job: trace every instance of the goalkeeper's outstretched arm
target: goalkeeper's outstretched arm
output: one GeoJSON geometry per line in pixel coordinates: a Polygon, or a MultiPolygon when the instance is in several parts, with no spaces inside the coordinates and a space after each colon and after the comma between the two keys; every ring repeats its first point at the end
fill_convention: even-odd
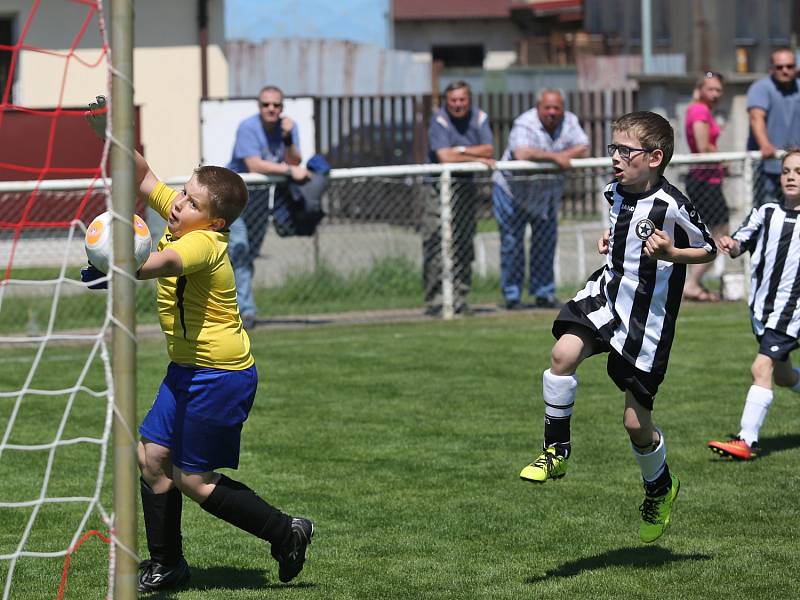
{"type": "MultiPolygon", "coordinates": [[[[95,101],[89,104],[89,110],[85,113],[87,119],[95,134],[101,139],[105,140],[107,129],[107,118],[108,110],[106,96],[97,96],[95,101]]],[[[159,181],[142,155],[135,150],[134,151],[136,176],[139,196],[146,200],[159,181]]]]}
{"type": "MultiPolygon", "coordinates": [[[[167,249],[162,251],[152,253],[136,274],[139,279],[149,279],[161,277],[176,276],[182,274],[182,260],[179,254],[173,250],[167,249]]],[[[146,200],[159,182],[157,178],[142,155],[134,150],[135,164],[135,173],[139,196],[146,200]]],[[[96,101],[89,104],[89,110],[85,113],[87,120],[95,133],[99,138],[105,140],[107,133],[107,120],[108,108],[105,96],[97,96],[96,101]]],[[[88,282],[98,277],[105,277],[102,273],[98,271],[90,264],[88,268],[81,272],[82,280],[88,282]]],[[[106,287],[105,281],[102,285],[90,286],[94,289],[101,289],[106,287]]]]}

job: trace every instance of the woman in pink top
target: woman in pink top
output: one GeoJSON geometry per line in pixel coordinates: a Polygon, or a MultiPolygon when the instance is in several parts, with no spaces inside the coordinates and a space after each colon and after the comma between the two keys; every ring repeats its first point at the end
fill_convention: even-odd
{"type": "MultiPolygon", "coordinates": [[[[705,153],[716,152],[720,128],[713,116],[712,110],[723,94],[723,78],[719,73],[706,72],[697,84],[694,96],[695,101],[688,106],[685,121],[685,133],[691,153],[705,153]]],[[[707,225],[715,241],[729,233],[728,223],[729,211],[722,190],[723,167],[718,164],[711,165],[697,165],[690,168],[686,182],[687,195],[692,202],[707,225]]],[[[713,263],[690,265],[684,288],[684,298],[697,301],[719,301],[719,296],[706,289],[702,283],[702,278],[713,263]]]]}

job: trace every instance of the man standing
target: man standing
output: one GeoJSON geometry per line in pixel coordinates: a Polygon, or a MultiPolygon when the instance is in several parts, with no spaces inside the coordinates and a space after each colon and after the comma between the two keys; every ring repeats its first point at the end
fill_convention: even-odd
{"type": "MultiPolygon", "coordinates": [[[[308,176],[307,170],[300,165],[301,159],[298,128],[291,118],[282,114],[283,104],[283,93],[277,86],[265,86],[259,93],[259,113],[242,121],[238,127],[232,158],[226,167],[240,173],[248,172],[286,176],[295,181],[305,180],[308,176]]],[[[269,210],[269,186],[250,191],[250,199],[241,217],[231,224],[230,230],[229,253],[235,276],[239,308],[244,326],[248,330],[255,325],[257,309],[253,295],[252,282],[255,258],[259,255],[268,224],[269,210]]],[[[276,205],[281,204],[280,199],[288,194],[287,186],[283,184],[276,187],[274,200],[276,205]]]]}
{"type": "MultiPolygon", "coordinates": [[[[507,310],[522,308],[521,297],[525,272],[524,239],[526,225],[530,223],[532,230],[530,253],[530,271],[529,292],[538,307],[556,308],[561,305],[556,297],[553,265],[557,240],[557,217],[563,190],[564,177],[561,173],[514,178],[510,172],[496,172],[494,177],[493,207],[501,238],[501,284],[507,310]]],[[[545,89],[538,94],[537,105],[515,119],[502,160],[523,160],[555,163],[562,170],[571,169],[571,159],[588,156],[589,152],[589,141],[575,114],[565,111],[563,95],[558,89],[545,89]]]]}
{"type": "MultiPolygon", "coordinates": [[[[436,163],[481,162],[493,168],[493,138],[488,116],[484,111],[471,106],[471,89],[465,81],[457,81],[448,85],[445,91],[445,105],[434,114],[429,127],[429,162],[436,163]]],[[[473,241],[476,225],[476,209],[478,202],[478,189],[471,174],[454,174],[452,189],[452,234],[454,294],[454,309],[457,314],[469,313],[466,297],[471,286],[472,266],[474,255],[473,241]]],[[[429,186],[423,218],[423,276],[425,292],[426,314],[434,316],[442,312],[441,206],[438,186],[429,186]]]]}
{"type": "Polygon", "coordinates": [[[756,171],[755,184],[754,205],[758,207],[767,202],[774,201],[780,197],[780,160],[775,158],[776,151],[787,147],[800,145],[800,90],[798,86],[795,53],[790,48],[778,48],[771,53],[770,75],[753,83],[747,91],[747,106],[750,124],[750,132],[747,150],[760,150],[763,160],[756,171]]]}

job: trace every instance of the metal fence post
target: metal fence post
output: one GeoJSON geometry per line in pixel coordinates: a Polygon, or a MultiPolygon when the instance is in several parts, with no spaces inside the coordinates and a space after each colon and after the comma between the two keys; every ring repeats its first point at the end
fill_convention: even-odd
{"type": "MultiPolygon", "coordinates": [[[[744,201],[752,206],[754,205],[755,193],[754,169],[756,168],[756,163],[749,151],[745,157],[743,163],[743,167],[744,171],[743,176],[744,193],[742,197],[744,201]]],[[[750,252],[744,252],[741,257],[743,262],[744,278],[744,293],[746,297],[749,296],[750,288],[750,252]]],[[[746,204],[742,213],[747,215],[746,204]]]]}
{"type": "Polygon", "coordinates": [[[452,190],[452,172],[446,168],[440,175],[440,202],[441,224],[442,282],[442,298],[443,318],[447,320],[454,318],[454,292],[452,247],[453,243],[452,214],[451,206],[452,190]]]}

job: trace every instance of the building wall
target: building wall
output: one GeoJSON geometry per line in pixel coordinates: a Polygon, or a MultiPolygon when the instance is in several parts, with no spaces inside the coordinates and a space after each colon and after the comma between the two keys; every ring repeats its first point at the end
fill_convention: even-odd
{"type": "MultiPolygon", "coordinates": [[[[739,67],[746,67],[748,73],[765,73],[770,63],[770,52],[777,46],[789,44],[796,2],[791,0],[652,0],[653,53],[686,53],[686,70],[691,73],[711,69],[725,73],[734,72],[739,67]],[[737,64],[737,48],[747,56],[746,65],[737,64]]],[[[618,52],[624,54],[641,53],[641,3],[624,0],[585,0],[585,30],[591,34],[604,34],[616,40],[618,52]]]]}
{"type": "Polygon", "coordinates": [[[417,21],[396,21],[394,31],[395,49],[430,55],[433,46],[462,45],[482,45],[485,51],[484,68],[504,68],[517,61],[517,43],[521,36],[520,29],[508,19],[500,20],[475,20],[421,22],[417,21]]]}
{"type": "Polygon", "coordinates": [[[430,58],[426,64],[418,62],[412,53],[381,48],[375,45],[328,39],[299,39],[277,38],[255,43],[244,40],[230,40],[226,48],[230,72],[230,95],[234,97],[256,97],[263,86],[269,84],[279,86],[287,96],[328,95],[371,95],[427,93],[431,86],[430,58]]]}
{"type": "MultiPolygon", "coordinates": [[[[200,121],[199,112],[201,89],[200,49],[198,45],[196,0],[137,0],[135,4],[134,102],[141,107],[141,138],[146,157],[156,173],[164,177],[190,173],[200,161],[200,121]]],[[[58,104],[62,80],[64,85],[61,104],[67,106],[83,106],[96,95],[107,92],[107,72],[105,68],[85,66],[82,62],[93,64],[100,58],[100,39],[95,19],[74,54],[81,60],[66,60],[62,57],[28,51],[21,51],[16,73],[15,104],[31,107],[51,107],[58,104]]],[[[86,5],[68,2],[42,2],[25,39],[26,44],[66,53],[80,30],[86,14],[86,5]]],[[[208,84],[210,96],[228,96],[228,69],[224,51],[224,0],[209,0],[208,84]]],[[[17,33],[22,30],[30,10],[30,0],[0,0],[0,15],[17,14],[17,33]]]]}

